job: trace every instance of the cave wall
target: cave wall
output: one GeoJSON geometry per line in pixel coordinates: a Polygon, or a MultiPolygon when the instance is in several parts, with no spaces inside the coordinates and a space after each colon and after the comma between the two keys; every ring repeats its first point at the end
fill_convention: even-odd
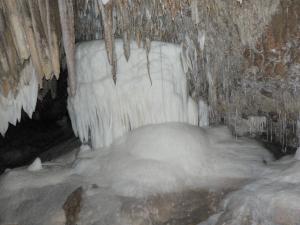
{"type": "MultiPolygon", "coordinates": [[[[258,135],[271,142],[281,143],[284,151],[286,146],[298,146],[299,126],[299,79],[300,73],[299,48],[300,0],[176,0],[130,0],[113,0],[106,2],[99,0],[38,1],[2,0],[0,7],[0,29],[2,33],[0,43],[1,50],[0,78],[1,94],[5,95],[11,90],[16,89],[18,81],[18,72],[28,60],[32,60],[39,79],[58,76],[57,61],[69,68],[69,77],[74,77],[74,42],[98,39],[105,39],[106,49],[111,67],[112,79],[117,82],[118,66],[116,62],[114,40],[121,37],[125,43],[123,47],[126,58],[130,58],[130,41],[135,40],[139,46],[151,52],[151,41],[164,41],[180,44],[182,48],[182,64],[187,76],[190,95],[197,101],[206,102],[210,107],[210,124],[227,124],[238,135],[258,135]],[[27,49],[22,44],[25,40],[27,49]],[[50,17],[55,19],[50,23],[50,17]]],[[[69,78],[69,87],[76,86],[69,78]]]]}

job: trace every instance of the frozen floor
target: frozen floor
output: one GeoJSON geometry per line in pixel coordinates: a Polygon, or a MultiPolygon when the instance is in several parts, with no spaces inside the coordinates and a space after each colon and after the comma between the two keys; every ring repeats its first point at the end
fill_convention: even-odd
{"type": "Polygon", "coordinates": [[[117,225],[150,224],[190,224],[213,225],[227,224],[233,225],[256,224],[267,225],[276,224],[297,225],[300,220],[300,193],[298,189],[300,185],[300,163],[291,157],[274,162],[271,154],[257,143],[248,139],[235,139],[226,128],[202,128],[181,123],[168,123],[142,127],[126,134],[117,140],[109,147],[91,151],[87,145],[53,161],[34,164],[34,171],[23,168],[8,171],[0,177],[0,224],[46,225],[73,224],[84,225],[113,224],[117,225]]]}

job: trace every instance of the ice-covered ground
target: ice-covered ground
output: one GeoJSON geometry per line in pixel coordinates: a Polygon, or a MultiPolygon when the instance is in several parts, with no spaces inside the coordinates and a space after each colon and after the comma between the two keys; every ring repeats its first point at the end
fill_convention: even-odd
{"type": "Polygon", "coordinates": [[[200,224],[201,225],[256,225],[260,224],[267,225],[300,225],[300,161],[297,160],[289,156],[270,164],[260,178],[228,196],[223,202],[218,213],[214,215],[207,221],[200,224]]]}
{"type": "Polygon", "coordinates": [[[226,128],[202,128],[182,123],[168,123],[164,124],[152,125],[139,128],[125,135],[114,142],[110,147],[104,148],[100,151],[92,151],[86,146],[52,162],[43,162],[39,170],[32,170],[25,168],[21,168],[9,171],[2,176],[0,182],[0,224],[62,224],[65,219],[63,212],[59,211],[64,203],[68,195],[77,188],[81,187],[86,190],[86,200],[83,204],[80,217],[85,219],[83,224],[123,224],[117,222],[120,218],[119,212],[122,202],[120,196],[142,198],[155,194],[180,192],[187,189],[212,188],[221,188],[233,180],[256,179],[263,176],[268,171],[272,161],[272,156],[263,148],[255,142],[245,139],[235,139],[226,128]]]}

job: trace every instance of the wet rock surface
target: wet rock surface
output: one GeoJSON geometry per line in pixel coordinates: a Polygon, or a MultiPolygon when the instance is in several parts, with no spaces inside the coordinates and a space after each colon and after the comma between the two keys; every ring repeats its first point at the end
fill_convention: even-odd
{"type": "Polygon", "coordinates": [[[65,210],[66,221],[66,225],[75,225],[77,222],[79,214],[81,209],[82,199],[82,194],[83,190],[82,187],[78,187],[71,195],[69,195],[66,201],[63,206],[64,212],[65,210]]]}

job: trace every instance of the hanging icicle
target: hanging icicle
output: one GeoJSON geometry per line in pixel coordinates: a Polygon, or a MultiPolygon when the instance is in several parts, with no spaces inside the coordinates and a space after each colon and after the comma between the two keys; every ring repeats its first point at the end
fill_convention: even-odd
{"type": "Polygon", "coordinates": [[[29,8],[27,1],[20,1],[18,2],[20,9],[21,14],[22,16],[22,20],[26,36],[27,41],[29,48],[32,62],[36,72],[39,85],[42,87],[42,79],[44,75],[42,67],[41,62],[37,48],[34,31],[33,28],[31,16],[29,8]]]}
{"type": "Polygon", "coordinates": [[[52,75],[52,67],[48,45],[47,37],[44,28],[42,21],[41,15],[44,13],[40,11],[38,0],[28,0],[29,7],[32,21],[33,30],[34,32],[35,42],[37,49],[42,68],[43,74],[42,76],[44,76],[48,79],[50,79],[52,75]]]}
{"type": "Polygon", "coordinates": [[[122,22],[121,27],[122,25],[123,41],[124,54],[128,62],[130,55],[130,44],[131,40],[130,26],[129,9],[128,0],[117,0],[118,9],[120,13],[120,15],[122,22]]]}
{"type": "Polygon", "coordinates": [[[151,47],[151,40],[148,38],[146,38],[145,43],[146,54],[147,64],[147,69],[149,80],[152,87],[152,79],[150,73],[150,66],[149,55],[151,47]]]}
{"type": "Polygon", "coordinates": [[[117,69],[117,62],[115,50],[114,36],[113,29],[113,11],[114,3],[112,0],[103,2],[102,0],[98,0],[98,4],[101,12],[103,25],[104,25],[104,35],[105,45],[108,57],[109,62],[112,67],[112,75],[115,85],[117,79],[116,75],[117,69]]]}
{"type": "Polygon", "coordinates": [[[11,31],[12,35],[16,48],[19,57],[23,62],[23,60],[27,60],[29,58],[30,54],[28,47],[27,42],[25,35],[24,29],[21,22],[16,0],[4,0],[3,2],[7,15],[8,22],[9,24],[9,28],[11,31]]]}
{"type": "Polygon", "coordinates": [[[60,36],[59,21],[59,17],[58,2],[56,1],[50,0],[46,0],[46,23],[47,31],[48,43],[51,57],[52,67],[53,72],[57,79],[59,78],[60,70],[60,61],[59,44],[58,39],[60,36]]]}
{"type": "Polygon", "coordinates": [[[75,66],[75,39],[74,22],[73,1],[71,0],[58,0],[60,19],[62,31],[63,41],[65,51],[68,70],[69,92],[70,95],[73,96],[75,95],[76,89],[75,66]]]}

